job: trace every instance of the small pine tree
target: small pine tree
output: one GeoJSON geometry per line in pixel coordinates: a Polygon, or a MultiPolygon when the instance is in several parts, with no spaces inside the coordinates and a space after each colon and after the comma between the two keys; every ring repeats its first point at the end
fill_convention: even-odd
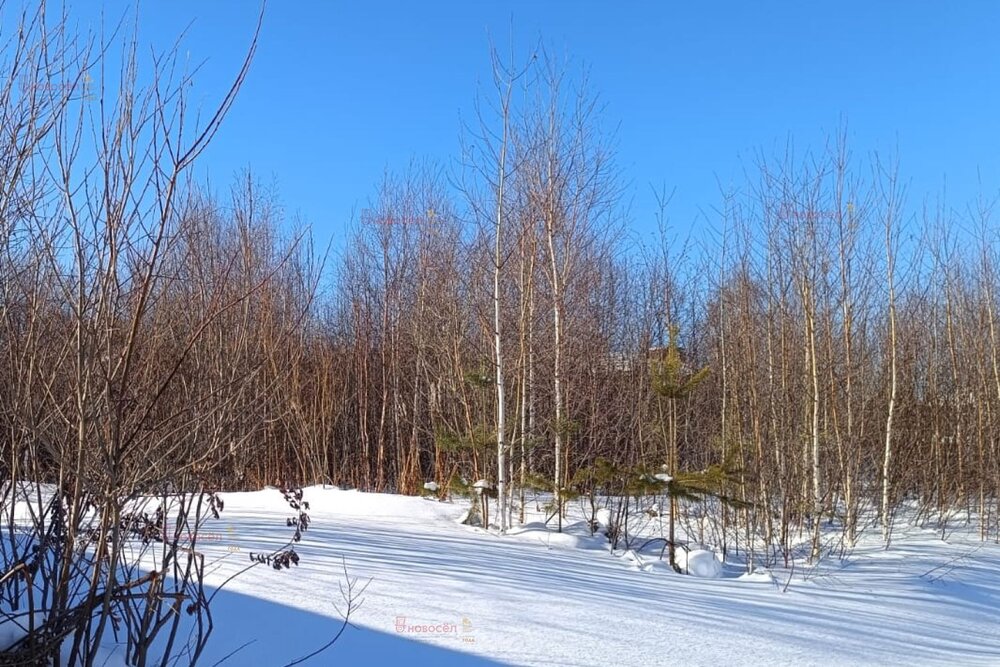
{"type": "Polygon", "coordinates": [[[684,486],[680,481],[677,428],[677,402],[686,399],[708,376],[711,370],[707,366],[691,373],[682,358],[679,342],[679,328],[673,324],[668,331],[668,344],[662,359],[652,359],[650,372],[652,388],[659,398],[657,404],[661,425],[666,422],[664,431],[667,462],[667,469],[672,479],[668,486],[670,494],[670,508],[668,546],[669,562],[674,569],[679,571],[676,561],[675,534],[676,515],[678,510],[678,499],[683,496],[684,486]],[[666,415],[664,415],[664,400],[666,404],[666,415]],[[670,489],[672,483],[675,489],[670,489]]]}

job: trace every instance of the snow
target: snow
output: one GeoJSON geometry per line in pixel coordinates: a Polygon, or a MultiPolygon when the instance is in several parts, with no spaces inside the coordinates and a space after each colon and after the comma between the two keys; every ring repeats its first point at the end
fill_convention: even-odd
{"type": "MultiPolygon", "coordinates": [[[[573,507],[560,535],[531,502],[526,525],[515,525],[506,536],[455,523],[469,502],[439,503],[417,498],[315,487],[304,490],[313,522],[297,547],[302,564],[284,572],[258,566],[230,582],[213,601],[214,635],[201,662],[211,665],[250,641],[224,664],[281,665],[324,645],[342,627],[337,610],[345,568],[368,590],[337,645],[302,664],[527,665],[784,665],[933,664],[1000,665],[1000,546],[957,531],[942,540],[939,533],[904,524],[897,529],[892,548],[886,551],[874,535],[859,544],[847,561],[831,559],[814,567],[801,560],[792,568],[761,569],[749,575],[734,554],[723,564],[710,545],[696,545],[688,555],[676,554],[696,576],[677,574],[660,558],[663,541],[637,552],[639,545],[613,552],[602,535],[591,536],[582,509],[573,507]]],[[[289,538],[283,521],[289,510],[278,490],[224,495],[226,510],[205,528],[227,538],[203,544],[209,585],[217,586],[248,563],[248,552],[277,549],[289,538]]]]}
{"type": "Polygon", "coordinates": [[[675,560],[681,569],[692,576],[703,578],[717,578],[722,576],[722,565],[714,552],[710,550],[700,549],[687,550],[678,548],[675,555],[675,560]]]}
{"type": "Polygon", "coordinates": [[[601,549],[606,542],[605,538],[598,536],[590,536],[582,525],[577,524],[567,527],[565,531],[560,533],[549,528],[542,522],[532,522],[519,526],[515,526],[508,530],[506,537],[516,540],[540,544],[550,549],[554,548],[578,549],[582,548],[601,549]]]}
{"type": "Polygon", "coordinates": [[[6,620],[0,623],[0,651],[4,651],[25,636],[27,633],[25,629],[27,626],[26,619],[20,619],[16,620],[6,620]]]}
{"type": "Polygon", "coordinates": [[[657,480],[664,483],[668,483],[674,479],[667,473],[656,473],[653,477],[657,480]]]}
{"type": "Polygon", "coordinates": [[[430,481],[423,484],[423,489],[432,493],[439,491],[439,486],[435,481],[430,481]]]}
{"type": "MultiPolygon", "coordinates": [[[[334,608],[344,560],[351,575],[371,583],[349,629],[334,648],[305,664],[386,664],[403,659],[410,664],[473,665],[662,665],[667,651],[670,664],[707,665],[1000,664],[1000,546],[955,537],[948,543],[921,529],[899,530],[893,548],[886,553],[877,540],[858,546],[849,562],[832,561],[815,569],[798,562],[795,569],[744,575],[744,568],[721,563],[706,549],[687,558],[692,569],[720,567],[716,578],[678,575],[659,559],[658,548],[628,557],[611,553],[602,537],[591,539],[583,521],[569,521],[563,537],[543,525],[544,515],[529,512],[529,522],[504,536],[455,523],[465,504],[431,503],[414,498],[312,488],[305,490],[314,523],[298,548],[303,560],[298,570],[279,572],[258,568],[231,582],[215,615],[219,630],[206,659],[207,665],[252,638],[253,664],[278,664],[322,643],[337,626],[334,608]],[[978,551],[948,566],[950,574],[934,582],[923,574],[973,549],[978,551]],[[421,626],[453,624],[457,632],[421,632],[421,626]],[[614,632],[604,632],[609,619],[614,619],[614,632]],[[295,642],[287,641],[288,628],[294,628],[295,642]]],[[[234,526],[241,550],[277,545],[284,535],[278,524],[285,510],[279,493],[226,494],[226,511],[218,523],[234,526]]],[[[218,583],[244,563],[239,557],[222,554],[209,583],[218,583]]]]}

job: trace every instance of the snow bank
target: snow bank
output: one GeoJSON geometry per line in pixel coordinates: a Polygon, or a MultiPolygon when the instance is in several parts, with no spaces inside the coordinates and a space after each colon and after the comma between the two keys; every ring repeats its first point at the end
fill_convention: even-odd
{"type": "Polygon", "coordinates": [[[605,542],[603,538],[589,535],[582,524],[575,524],[565,527],[563,532],[558,532],[548,527],[542,522],[532,522],[510,528],[506,535],[517,540],[543,544],[549,548],[582,549],[601,548],[605,542]]]}

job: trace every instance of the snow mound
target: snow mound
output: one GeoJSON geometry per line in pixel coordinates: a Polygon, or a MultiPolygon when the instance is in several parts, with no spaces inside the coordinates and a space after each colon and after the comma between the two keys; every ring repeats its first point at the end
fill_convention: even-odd
{"type": "Polygon", "coordinates": [[[674,570],[669,564],[667,560],[656,559],[642,566],[641,569],[645,572],[671,574],[675,574],[674,570]]]}
{"type": "Polygon", "coordinates": [[[738,580],[743,582],[775,584],[775,577],[768,570],[758,570],[752,573],[746,573],[738,577],[738,580]]]}
{"type": "Polygon", "coordinates": [[[582,535],[573,530],[577,526],[567,526],[564,532],[557,532],[549,528],[543,522],[532,522],[510,528],[506,536],[520,540],[542,544],[549,548],[555,547],[568,549],[589,548],[598,548],[603,544],[603,539],[593,537],[588,534],[582,535]]]}
{"type": "Polygon", "coordinates": [[[713,551],[701,549],[686,551],[680,548],[674,557],[682,570],[693,576],[701,578],[719,578],[722,573],[722,566],[713,551]]]}
{"type": "Polygon", "coordinates": [[[433,481],[425,482],[422,488],[426,491],[433,493],[438,491],[439,487],[437,483],[433,481]]]}

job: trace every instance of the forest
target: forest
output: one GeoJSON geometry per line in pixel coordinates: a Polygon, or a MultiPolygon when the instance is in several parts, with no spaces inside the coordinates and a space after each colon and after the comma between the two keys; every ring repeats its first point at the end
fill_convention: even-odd
{"type": "MultiPolygon", "coordinates": [[[[187,106],[185,74],[166,53],[151,74],[135,45],[123,47],[119,72],[84,97],[84,83],[106,57],[42,15],[27,11],[18,31],[2,31],[0,94],[0,468],[4,525],[14,525],[18,482],[37,483],[36,550],[5,534],[0,582],[8,599],[20,600],[19,567],[49,571],[53,638],[77,632],[81,664],[89,664],[85,638],[102,632],[112,613],[75,626],[73,610],[112,606],[120,589],[151,582],[118,580],[79,547],[91,539],[108,563],[125,563],[124,536],[146,526],[128,509],[138,498],[179,496],[193,526],[214,509],[215,492],[328,484],[380,493],[489,498],[490,520],[500,532],[523,521],[524,508],[541,497],[557,530],[568,503],[603,503],[665,491],[669,498],[672,561],[674,522],[701,521],[756,564],[788,563],[806,535],[811,559],[849,550],[863,531],[877,531],[889,545],[895,514],[906,507],[943,532],[957,518],[974,522],[982,540],[1000,540],[1000,243],[991,183],[973,203],[907,190],[905,158],[854,147],[846,124],[822,146],[759,153],[746,163],[744,182],[707,203],[702,231],[686,238],[671,229],[669,191],[663,192],[655,237],[637,235],[600,97],[573,66],[540,49],[520,60],[493,49],[473,122],[455,124],[463,149],[448,165],[414,160],[374,184],[342,247],[334,247],[285,215],[289,203],[249,170],[221,192],[194,178],[192,168],[218,131],[252,68],[254,44],[214,111],[194,121],[187,106]],[[76,567],[86,574],[84,603],[75,595],[76,567]],[[47,506],[42,487],[57,489],[47,506]]],[[[137,647],[157,621],[136,611],[137,647]]],[[[190,572],[173,584],[182,591],[199,577],[190,572]]]]}

